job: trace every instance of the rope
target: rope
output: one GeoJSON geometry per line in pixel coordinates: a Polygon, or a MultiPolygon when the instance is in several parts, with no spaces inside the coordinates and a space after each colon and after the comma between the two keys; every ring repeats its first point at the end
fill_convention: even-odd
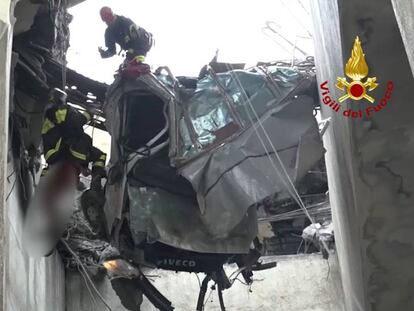
{"type": "Polygon", "coordinates": [[[95,297],[94,297],[90,287],[84,274],[79,267],[79,263],[77,266],[77,269],[82,277],[84,281],[86,287],[91,298],[91,300],[96,310],[96,307],[98,307],[95,297]]]}
{"type": "Polygon", "coordinates": [[[75,253],[64,239],[60,239],[60,240],[62,243],[67,249],[78,263],[82,270],[85,274],[84,275],[88,281],[92,288],[103,303],[109,311],[113,311],[111,308],[102,296],[95,286],[93,282],[89,276],[83,264],[79,258],[79,256],[75,253]]]}
{"type": "Polygon", "coordinates": [[[17,182],[17,177],[15,177],[13,184],[10,191],[9,192],[5,200],[7,203],[10,197],[13,192],[14,189],[17,182]]]}
{"type": "Polygon", "coordinates": [[[305,11],[308,16],[312,16],[311,15],[310,13],[302,2],[302,0],[298,0],[298,2],[304,11],[305,11]]]}
{"type": "Polygon", "coordinates": [[[195,273],[196,276],[198,281],[199,287],[200,289],[201,287],[201,282],[199,277],[197,273],[195,273]]]}
{"type": "MultiPolygon", "coordinates": [[[[283,163],[269,135],[264,127],[262,122],[254,108],[241,83],[239,78],[230,70],[229,72],[233,79],[235,80],[238,87],[244,100],[248,105],[252,111],[256,119],[258,124],[262,131],[273,152],[282,171],[279,170],[269,152],[263,139],[254,123],[253,119],[245,104],[243,106],[245,109],[250,122],[255,131],[258,138],[263,147],[270,162],[272,167],[280,178],[289,193],[303,211],[312,224],[316,224],[313,218],[310,214],[302,200],[283,163]]],[[[324,241],[321,241],[325,249],[329,254],[329,249],[324,241]]],[[[316,229],[318,232],[319,230],[317,227],[316,229]]]]}
{"type": "Polygon", "coordinates": [[[230,284],[233,284],[238,277],[243,271],[247,269],[247,267],[242,267],[240,268],[235,271],[229,276],[230,284]],[[232,280],[232,276],[235,275],[236,273],[236,275],[232,280]]]}
{"type": "Polygon", "coordinates": [[[300,250],[303,244],[304,240],[305,239],[302,239],[297,251],[297,254],[301,253],[300,252],[300,250]]]}
{"type": "MultiPolygon", "coordinates": [[[[281,38],[291,46],[294,47],[294,51],[297,50],[305,57],[309,56],[307,55],[309,54],[305,51],[296,46],[296,44],[294,43],[285,36],[282,34],[271,25],[275,25],[279,27],[279,25],[273,21],[267,21],[266,24],[266,26],[261,29],[272,31],[271,32],[275,34],[281,38]]],[[[275,42],[280,46],[280,43],[276,42],[278,41],[272,40],[275,42]]],[[[289,54],[291,54],[291,51],[288,51],[289,54]]]]}
{"type": "Polygon", "coordinates": [[[312,35],[309,31],[307,27],[303,24],[301,19],[297,17],[289,7],[289,6],[285,4],[283,0],[280,0],[280,2],[288,11],[291,15],[298,23],[308,34],[312,39],[312,35]]]}
{"type": "Polygon", "coordinates": [[[214,289],[217,283],[215,283],[210,289],[209,295],[208,295],[203,304],[203,311],[204,309],[207,304],[208,303],[213,291],[213,287],[214,289]]]}
{"type": "Polygon", "coordinates": [[[62,90],[65,91],[67,82],[66,79],[66,41],[64,35],[64,29],[66,22],[66,14],[67,0],[59,0],[58,4],[57,5],[57,15],[61,17],[60,18],[62,22],[59,26],[58,30],[60,37],[61,40],[60,45],[61,67],[62,75],[62,90]]]}
{"type": "Polygon", "coordinates": [[[269,27],[263,27],[262,29],[262,33],[265,35],[275,43],[289,54],[291,54],[291,51],[284,46],[278,41],[274,39],[271,35],[266,32],[266,30],[269,30],[273,32],[275,31],[270,30],[269,27]]]}
{"type": "Polygon", "coordinates": [[[288,183],[287,184],[281,173],[277,167],[271,156],[269,151],[262,137],[254,123],[252,116],[246,106],[244,105],[247,115],[251,124],[257,135],[272,166],[276,173],[281,179],[291,196],[304,211],[305,214],[309,219],[312,223],[314,223],[313,219],[310,215],[303,203],[289,175],[286,170],[284,165],[279,156],[263,124],[256,112],[239,79],[234,73],[230,71],[230,74],[237,83],[237,85],[240,90],[242,95],[252,111],[256,119],[258,124],[262,131],[279,163],[283,172],[288,183]]]}

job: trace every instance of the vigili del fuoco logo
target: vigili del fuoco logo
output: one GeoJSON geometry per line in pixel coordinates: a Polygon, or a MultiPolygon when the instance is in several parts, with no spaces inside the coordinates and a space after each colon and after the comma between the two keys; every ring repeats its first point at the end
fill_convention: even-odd
{"type": "Polygon", "coordinates": [[[365,59],[365,55],[363,51],[359,37],[357,35],[352,49],[351,56],[345,66],[345,73],[349,80],[345,77],[337,77],[336,87],[345,93],[344,95],[339,98],[337,102],[331,97],[328,86],[328,81],[323,82],[320,86],[322,98],[322,102],[338,113],[342,113],[344,117],[361,118],[364,116],[369,117],[375,113],[380,111],[386,106],[390,99],[392,94],[394,85],[392,81],[388,81],[386,85],[386,92],[384,97],[375,105],[375,98],[369,94],[372,91],[377,88],[379,84],[376,77],[368,77],[369,69],[365,59]],[[340,103],[347,99],[351,99],[355,101],[366,101],[370,103],[368,106],[358,110],[346,109],[343,109],[340,103]]]}

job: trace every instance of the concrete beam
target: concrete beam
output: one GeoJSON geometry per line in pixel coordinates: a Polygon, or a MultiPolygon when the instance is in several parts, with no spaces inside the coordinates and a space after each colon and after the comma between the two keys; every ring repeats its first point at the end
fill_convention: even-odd
{"type": "Polygon", "coordinates": [[[405,47],[408,58],[410,63],[413,74],[414,76],[414,30],[413,32],[414,26],[414,1],[410,0],[402,1],[392,0],[393,7],[400,30],[405,47]]]}
{"type": "Polygon", "coordinates": [[[391,2],[387,0],[320,0],[311,2],[315,28],[316,59],[319,83],[328,82],[331,97],[336,100],[344,94],[335,87],[336,78],[345,76],[344,65],[348,60],[355,37],[359,35],[370,71],[368,75],[377,77],[380,86],[370,94],[377,100],[374,104],[363,101],[349,101],[342,103],[341,112],[336,112],[323,103],[322,117],[332,117],[332,122],[324,138],[327,151],[326,158],[330,193],[341,272],[347,310],[352,311],[412,310],[414,303],[412,291],[414,280],[412,265],[414,261],[414,243],[411,238],[414,234],[414,195],[412,191],[414,184],[414,172],[412,162],[414,155],[414,125],[412,118],[414,107],[412,101],[413,78],[391,2]],[[388,80],[394,81],[394,89],[391,99],[383,110],[368,117],[356,118],[345,118],[342,111],[349,109],[356,111],[375,105],[384,97],[388,80]]]}
{"type": "Polygon", "coordinates": [[[3,74],[0,77],[0,305],[4,311],[4,290],[5,266],[4,262],[5,254],[5,221],[7,210],[5,209],[7,192],[6,189],[8,141],[8,127],[9,105],[10,71],[12,40],[12,29],[10,13],[12,8],[12,2],[9,0],[5,0],[0,2],[0,70],[3,74]]]}

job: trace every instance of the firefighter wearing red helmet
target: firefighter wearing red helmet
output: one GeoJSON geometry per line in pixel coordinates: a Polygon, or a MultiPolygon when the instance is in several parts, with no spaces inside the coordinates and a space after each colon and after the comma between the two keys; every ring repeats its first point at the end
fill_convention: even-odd
{"type": "Polygon", "coordinates": [[[111,8],[107,7],[103,7],[100,11],[101,18],[108,26],[105,32],[105,40],[106,50],[98,48],[102,58],[108,58],[114,56],[116,53],[116,43],[120,46],[122,50],[127,51],[127,61],[135,61],[138,63],[144,62],[146,54],[151,48],[153,44],[152,34],[148,32],[143,28],[136,25],[133,21],[128,18],[114,14],[111,8]]]}

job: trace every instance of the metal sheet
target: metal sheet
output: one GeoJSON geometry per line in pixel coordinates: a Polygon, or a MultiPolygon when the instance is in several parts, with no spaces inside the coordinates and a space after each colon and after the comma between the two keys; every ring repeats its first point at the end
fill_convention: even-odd
{"type": "Polygon", "coordinates": [[[211,235],[206,229],[201,216],[196,202],[188,198],[167,192],[158,188],[132,186],[128,185],[128,191],[130,202],[130,228],[136,244],[140,243],[144,240],[151,242],[159,241],[168,245],[183,249],[199,252],[210,253],[248,253],[251,241],[256,237],[257,226],[255,209],[251,209],[246,215],[240,225],[235,228],[225,237],[221,238],[217,238],[211,235]]]}
{"type": "MultiPolygon", "coordinates": [[[[172,93],[171,83],[163,84],[152,75],[140,77],[135,81],[117,80],[109,90],[104,109],[107,117],[107,127],[113,138],[110,167],[114,168],[123,157],[118,146],[123,118],[127,117],[122,114],[123,96],[133,92],[150,92],[159,96],[168,104],[176,106],[177,123],[170,125],[170,136],[176,137],[177,146],[171,146],[170,151],[178,148],[187,163],[177,171],[191,183],[195,195],[186,196],[178,191],[171,191],[171,186],[160,189],[162,182],[148,181],[159,173],[148,173],[148,178],[126,178],[128,170],[122,166],[122,178],[107,186],[107,202],[105,208],[110,231],[115,219],[120,218],[126,194],[130,202],[130,226],[136,242],[147,241],[159,241],[175,247],[202,252],[242,253],[247,251],[257,231],[256,211],[252,206],[271,194],[278,193],[279,197],[287,196],[281,176],[271,166],[278,162],[271,146],[275,147],[291,180],[298,182],[308,170],[319,161],[324,152],[313,112],[314,102],[312,97],[305,95],[313,85],[311,80],[291,69],[270,69],[269,75],[238,70],[204,78],[198,82],[197,89],[178,89],[176,94],[172,93]],[[255,114],[248,110],[248,101],[255,108],[255,114]],[[146,186],[136,183],[146,181],[146,186]],[[306,157],[302,164],[297,162],[306,157]],[[211,151],[203,150],[206,146],[211,151]],[[252,120],[256,123],[250,126],[252,120]]],[[[282,167],[276,164],[279,171],[282,167]]]]}
{"type": "Polygon", "coordinates": [[[309,96],[295,96],[282,109],[276,112],[270,111],[261,118],[262,125],[266,133],[260,128],[249,127],[240,137],[201,157],[182,168],[179,172],[191,182],[198,195],[199,204],[202,213],[203,222],[211,234],[217,237],[223,237],[237,225],[244,216],[249,206],[260,201],[271,194],[285,192],[284,179],[276,172],[282,170],[272,150],[271,144],[275,147],[291,179],[295,182],[299,181],[304,175],[322,156],[324,151],[318,131],[317,123],[312,114],[313,102],[309,96]],[[308,159],[299,164],[297,160],[303,158],[304,153],[308,159]],[[270,142],[264,137],[269,134],[270,142]],[[300,151],[298,159],[298,148],[300,144],[300,151]],[[272,168],[276,164],[277,171],[272,168]],[[270,158],[266,155],[270,151],[270,158]]]}

